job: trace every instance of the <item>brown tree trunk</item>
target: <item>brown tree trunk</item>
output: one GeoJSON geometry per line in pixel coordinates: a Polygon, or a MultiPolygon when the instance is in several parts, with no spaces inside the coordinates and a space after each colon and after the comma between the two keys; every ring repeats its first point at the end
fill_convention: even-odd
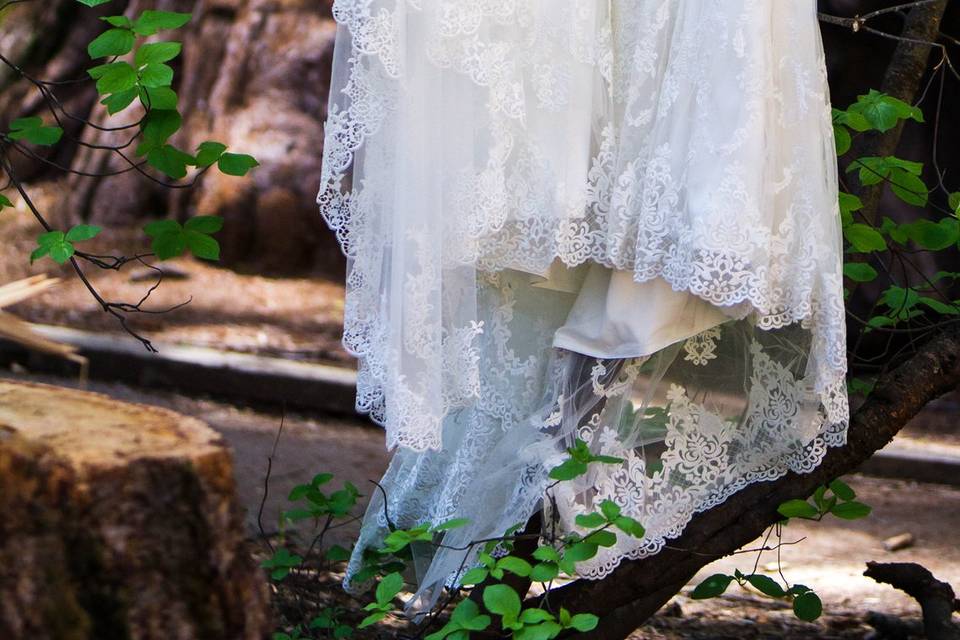
{"type": "MultiPolygon", "coordinates": [[[[907,14],[901,37],[908,40],[900,41],[887,68],[880,90],[909,104],[914,104],[918,96],[921,81],[927,69],[933,46],[924,43],[938,41],[940,28],[947,6],[947,0],[938,0],[929,4],[913,7],[907,14]]],[[[887,156],[894,155],[899,147],[906,120],[901,120],[894,128],[884,133],[870,132],[859,137],[854,144],[850,157],[887,156]]],[[[861,197],[864,207],[861,213],[872,223],[878,223],[881,200],[887,185],[885,181],[875,185],[861,186],[854,190],[861,197]]]]}
{"type": "MultiPolygon", "coordinates": [[[[84,46],[107,26],[96,18],[107,13],[134,16],[147,9],[192,12],[192,23],[180,31],[156,36],[184,41],[183,57],[175,62],[183,128],[173,142],[189,153],[201,142],[214,139],[228,144],[233,152],[254,154],[262,166],[243,179],[209,172],[191,189],[168,189],[133,172],[101,178],[77,175],[68,178],[58,210],[50,213],[60,226],[85,221],[109,225],[135,224],[169,214],[181,219],[194,215],[222,215],[227,223],[220,237],[224,264],[273,273],[312,271],[338,279],[343,276],[344,260],[314,205],[320,179],[324,120],[336,26],[330,14],[332,0],[116,0],[98,9],[85,8],[74,0],[33,0],[10,6],[0,18],[0,52],[39,79],[58,81],[82,77],[93,64],[84,46]]],[[[64,118],[67,137],[56,150],[55,162],[87,174],[117,172],[130,166],[120,157],[101,150],[85,148],[69,142],[73,136],[92,144],[106,145],[126,142],[130,132],[107,132],[64,118]]],[[[50,116],[34,87],[0,65],[0,112],[6,121],[22,115],[50,116]]],[[[57,96],[63,95],[72,114],[104,127],[136,121],[134,109],[111,117],[97,101],[92,82],[54,86],[57,96]]],[[[18,175],[28,180],[62,175],[53,166],[17,156],[18,175]]]]}
{"type": "Polygon", "coordinates": [[[60,640],[260,640],[270,631],[268,600],[263,574],[248,553],[234,490],[231,456],[220,438],[203,423],[165,410],[117,402],[99,395],[47,386],[0,381],[0,637],[5,639],[60,640]]]}

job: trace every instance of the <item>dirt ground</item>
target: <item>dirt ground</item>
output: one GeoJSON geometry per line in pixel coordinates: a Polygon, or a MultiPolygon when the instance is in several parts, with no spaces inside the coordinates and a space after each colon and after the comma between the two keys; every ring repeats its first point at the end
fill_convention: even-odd
{"type": "MultiPolygon", "coordinates": [[[[814,625],[799,622],[780,604],[733,587],[725,598],[696,602],[682,593],[634,638],[863,638],[870,631],[862,620],[872,610],[917,618],[920,608],[905,595],[861,576],[867,560],[920,562],[941,579],[960,586],[960,489],[856,476],[847,479],[875,512],[866,520],[854,522],[791,523],[784,532],[784,541],[803,540],[783,548],[781,567],[789,580],[813,587],[824,600],[826,615],[814,625]],[[908,532],[917,540],[912,547],[895,553],[883,550],[883,539],[908,532]]],[[[339,344],[343,307],[343,286],[322,277],[272,278],[240,274],[187,258],[165,263],[170,275],[151,297],[146,308],[163,309],[191,299],[190,304],[169,314],[137,316],[132,324],[158,342],[189,344],[304,360],[353,365],[339,344]]],[[[238,492],[252,538],[258,535],[260,523],[269,535],[274,533],[290,487],[324,470],[369,492],[388,462],[380,429],[356,419],[288,413],[276,449],[267,495],[264,501],[267,462],[282,418],[276,411],[238,407],[212,400],[138,389],[122,385],[91,383],[90,388],[121,399],[163,406],[204,419],[222,434],[234,451],[238,492]],[[258,524],[261,501],[264,513],[258,524]]],[[[0,284],[41,271],[65,277],[62,286],[11,310],[32,321],[110,333],[120,331],[114,320],[103,314],[75,276],[47,260],[30,267],[27,259],[36,230],[25,215],[5,215],[0,220],[7,250],[0,258],[0,284]]],[[[955,394],[939,401],[903,432],[914,441],[960,446],[956,417],[960,401],[955,394]]],[[[89,271],[94,284],[111,300],[137,301],[152,284],[147,269],[132,266],[123,272],[89,271]]],[[[776,571],[775,557],[768,553],[757,562],[755,555],[743,554],[721,560],[704,570],[693,583],[716,571],[750,570],[756,561],[761,571],[776,571]]],[[[108,232],[88,248],[98,252],[130,251],[141,240],[138,230],[108,232]]],[[[348,545],[357,531],[354,525],[337,530],[330,542],[348,545]]],[[[316,585],[338,600],[337,576],[327,576],[316,585]]],[[[72,385],[74,381],[48,378],[49,383],[72,385]]]]}
{"type": "MultiPolygon", "coordinates": [[[[131,327],[159,343],[186,344],[311,361],[333,362],[349,366],[353,364],[340,345],[343,311],[343,287],[338,276],[336,280],[319,276],[275,278],[239,273],[188,257],[158,263],[168,273],[159,287],[152,293],[143,308],[152,311],[168,309],[189,301],[185,306],[164,314],[133,314],[130,318],[131,327]]],[[[103,312],[69,266],[61,267],[46,258],[31,265],[28,259],[37,235],[35,222],[21,211],[6,211],[0,218],[0,232],[4,239],[4,250],[0,257],[0,284],[39,273],[63,278],[61,285],[46,293],[8,309],[26,320],[100,332],[123,333],[117,321],[103,312]]],[[[106,271],[86,265],[85,273],[107,301],[135,303],[141,299],[156,281],[156,273],[134,261],[121,271],[106,271]]],[[[100,237],[82,246],[92,253],[122,255],[148,250],[142,232],[134,228],[105,230],[100,237]]]]}
{"type": "MultiPolygon", "coordinates": [[[[783,548],[781,567],[790,581],[808,585],[822,596],[827,614],[815,625],[799,622],[780,604],[732,587],[727,597],[697,602],[683,594],[633,637],[638,638],[864,638],[870,630],[862,621],[869,610],[917,618],[920,610],[914,601],[901,593],[861,576],[868,560],[922,563],[941,579],[960,586],[960,489],[851,475],[848,482],[875,511],[868,519],[852,522],[826,520],[820,523],[793,522],[784,529],[784,542],[803,541],[783,548]],[[882,540],[901,533],[911,533],[916,541],[912,547],[896,552],[885,551],[882,540]]],[[[291,487],[322,471],[334,473],[339,480],[350,480],[364,491],[381,475],[388,461],[380,429],[354,419],[287,413],[274,460],[262,524],[268,533],[275,532],[278,512],[286,506],[285,497],[291,487]]],[[[146,391],[118,384],[91,384],[89,388],[120,399],[162,406],[202,418],[223,435],[234,451],[239,498],[247,513],[247,523],[252,537],[257,537],[257,513],[264,496],[266,466],[282,417],[274,411],[237,407],[208,399],[189,398],[173,393],[146,391]]],[[[724,558],[703,570],[693,583],[716,571],[732,572],[735,567],[748,572],[757,561],[755,553],[724,558]]],[[[356,531],[355,525],[338,530],[331,542],[348,545],[356,531]]],[[[757,562],[761,571],[776,572],[775,556],[768,552],[757,562]]],[[[330,590],[331,597],[339,598],[335,575],[317,583],[317,588],[330,590]]],[[[29,376],[34,380],[73,385],[73,381],[29,376]]]]}

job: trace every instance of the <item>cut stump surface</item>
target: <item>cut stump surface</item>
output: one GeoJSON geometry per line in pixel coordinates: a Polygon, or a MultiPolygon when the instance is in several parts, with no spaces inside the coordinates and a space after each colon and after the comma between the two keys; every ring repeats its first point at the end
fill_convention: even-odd
{"type": "Polygon", "coordinates": [[[217,434],[198,420],[163,409],[118,402],[104,396],[51,386],[0,381],[0,639],[65,640],[261,640],[270,628],[268,597],[263,576],[248,552],[235,491],[231,454],[217,434]]]}

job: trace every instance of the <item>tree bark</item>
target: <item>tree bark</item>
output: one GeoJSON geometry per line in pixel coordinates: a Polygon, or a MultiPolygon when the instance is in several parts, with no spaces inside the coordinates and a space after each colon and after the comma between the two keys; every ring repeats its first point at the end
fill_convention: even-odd
{"type": "Polygon", "coordinates": [[[914,563],[883,563],[869,562],[864,575],[881,583],[885,583],[903,591],[918,601],[922,608],[925,636],[930,640],[960,640],[960,627],[952,623],[952,615],[955,610],[960,611],[960,605],[951,586],[944,582],[937,580],[929,570],[922,566],[914,563]]]}
{"type": "Polygon", "coordinates": [[[44,640],[261,640],[271,628],[265,579],[247,551],[241,516],[236,502],[231,457],[220,437],[199,421],[164,410],[117,402],[99,395],[41,385],[0,381],[0,554],[0,634],[1,638],[44,640]]]}
{"type": "Polygon", "coordinates": [[[880,380],[871,395],[852,416],[846,446],[829,450],[820,466],[807,475],[790,473],[776,481],[753,484],[718,506],[694,517],[680,537],[655,556],[624,562],[603,581],[578,581],[552,591],[549,596],[551,607],[563,606],[572,611],[595,613],[602,620],[596,630],[581,637],[603,639],[624,638],[643,623],[684,586],[703,566],[738,549],[760,536],[766,528],[782,519],[776,510],[779,505],[790,499],[807,497],[819,486],[855,469],[891,440],[901,428],[929,402],[960,385],[960,326],[954,324],[925,345],[913,356],[880,380]]]}
{"type": "MultiPolygon", "coordinates": [[[[222,215],[227,222],[220,236],[223,265],[276,274],[311,271],[340,280],[346,263],[314,204],[320,180],[324,123],[336,26],[331,15],[332,0],[117,0],[96,9],[85,8],[74,0],[34,0],[10,6],[1,16],[0,53],[40,80],[61,81],[82,78],[93,64],[84,47],[107,26],[97,17],[119,13],[134,17],[145,9],[190,12],[194,17],[186,28],[154,38],[183,40],[183,57],[174,61],[183,127],[172,142],[191,154],[199,143],[213,139],[226,143],[233,152],[253,154],[262,165],[243,179],[208,171],[192,189],[168,189],[132,171],[107,177],[69,175],[56,211],[45,212],[59,227],[86,221],[110,226],[134,225],[166,215],[182,220],[193,215],[222,215]]],[[[54,149],[54,162],[86,174],[114,173],[130,167],[122,158],[105,151],[71,144],[71,138],[98,145],[124,144],[131,133],[102,131],[76,120],[61,117],[66,130],[65,140],[54,149]]],[[[32,115],[51,116],[35,87],[0,63],[0,126],[18,116],[32,115]]],[[[135,121],[140,112],[133,110],[110,117],[98,103],[92,81],[57,85],[55,90],[72,114],[102,127],[135,121]]],[[[18,175],[28,180],[62,177],[54,167],[14,154],[18,175]]]]}

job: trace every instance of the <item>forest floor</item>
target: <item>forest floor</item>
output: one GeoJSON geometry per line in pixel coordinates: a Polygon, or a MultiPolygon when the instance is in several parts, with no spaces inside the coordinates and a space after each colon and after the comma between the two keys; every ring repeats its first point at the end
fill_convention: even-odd
{"type": "MultiPolygon", "coordinates": [[[[803,541],[783,547],[780,567],[791,582],[800,582],[814,588],[824,600],[825,614],[815,625],[798,621],[786,606],[733,587],[726,597],[701,602],[688,597],[692,585],[713,572],[750,571],[756,561],[760,571],[776,575],[776,556],[767,552],[758,562],[754,554],[734,555],[710,565],[666,608],[633,636],[638,639],[864,638],[870,633],[864,618],[870,610],[916,619],[920,608],[906,595],[861,576],[867,561],[922,563],[938,577],[960,587],[960,489],[854,475],[847,479],[862,500],[875,509],[869,518],[859,521],[826,520],[820,523],[792,522],[784,531],[784,542],[803,541]],[[905,532],[914,535],[915,544],[896,553],[884,550],[883,540],[905,532]]],[[[325,416],[287,413],[274,456],[268,494],[264,500],[267,459],[273,449],[281,419],[276,411],[264,408],[247,408],[173,393],[148,391],[119,384],[89,383],[89,388],[120,399],[157,405],[202,418],[223,435],[234,451],[238,492],[252,540],[261,540],[256,517],[263,502],[263,528],[269,536],[276,533],[279,511],[289,506],[285,499],[291,487],[322,471],[335,474],[334,485],[348,479],[367,493],[388,462],[380,429],[356,420],[325,416]]],[[[353,602],[338,589],[339,574],[312,575],[308,587],[321,593],[325,600],[351,609],[353,602]]],[[[357,532],[355,523],[333,532],[328,542],[348,545],[357,532]]],[[[72,386],[76,381],[29,375],[29,379],[72,386]]],[[[277,594],[278,611],[289,613],[289,603],[282,588],[277,594]]],[[[6,371],[2,376],[24,376],[6,371]]]]}
{"type": "MultiPolygon", "coordinates": [[[[168,275],[150,297],[145,309],[162,310],[190,301],[187,305],[165,314],[134,314],[130,320],[131,326],[159,344],[180,344],[349,367],[356,366],[341,344],[344,288],[339,275],[335,281],[325,277],[266,277],[237,272],[190,258],[181,258],[162,263],[168,275]]],[[[71,270],[44,259],[31,266],[27,259],[36,235],[35,223],[25,215],[0,216],[0,229],[7,249],[0,255],[0,284],[39,273],[62,277],[63,283],[43,294],[7,309],[27,321],[110,334],[125,335],[115,318],[104,313],[71,270]]],[[[934,445],[960,446],[960,431],[956,427],[955,416],[960,409],[960,392],[941,399],[939,408],[929,408],[903,430],[901,440],[917,446],[934,445]]],[[[88,277],[108,301],[138,301],[155,282],[155,272],[135,264],[120,272],[88,269],[88,277]]],[[[85,248],[98,253],[120,253],[118,247],[144,250],[141,231],[132,228],[107,230],[85,248]]]]}
{"type": "MultiPolygon", "coordinates": [[[[800,623],[784,605],[732,587],[726,597],[703,601],[691,600],[688,588],[633,637],[654,639],[695,638],[864,638],[869,630],[864,621],[868,610],[919,618],[919,607],[906,595],[861,576],[867,560],[923,563],[940,578],[960,587],[960,489],[856,476],[848,479],[863,500],[875,508],[870,518],[855,522],[791,523],[783,534],[786,541],[803,539],[802,543],[783,547],[780,566],[789,579],[812,587],[823,597],[826,614],[815,624],[800,623]],[[882,540],[904,532],[914,535],[914,545],[898,552],[885,551],[882,540]]],[[[238,273],[190,259],[177,259],[164,264],[169,273],[146,307],[160,310],[190,300],[190,304],[169,314],[135,316],[133,326],[158,342],[186,344],[264,355],[353,366],[339,343],[343,309],[343,286],[322,278],[270,278],[238,273]]],[[[221,433],[234,450],[238,491],[252,539],[259,538],[260,523],[269,536],[276,533],[279,512],[288,506],[285,497],[291,487],[324,470],[369,492],[371,480],[380,478],[388,460],[380,429],[354,419],[288,413],[276,447],[268,494],[264,496],[267,459],[275,443],[281,416],[270,408],[245,408],[209,400],[112,384],[90,383],[90,388],[121,399],[163,406],[204,419],[221,433]]],[[[0,222],[7,249],[0,257],[0,284],[41,272],[65,277],[61,287],[10,309],[27,320],[107,333],[120,332],[115,320],[103,314],[75,276],[47,260],[30,267],[26,259],[35,235],[31,221],[21,216],[5,216],[0,222]]],[[[927,411],[904,431],[914,441],[960,445],[955,418],[959,402],[955,393],[940,410],[927,411]]],[[[109,300],[136,301],[152,286],[151,271],[132,266],[123,272],[90,271],[92,281],[109,300]]],[[[751,570],[756,557],[740,555],[718,561],[703,571],[693,583],[716,571],[751,570]]],[[[138,234],[131,230],[106,234],[89,248],[99,252],[113,251],[116,246],[129,247],[138,234]]],[[[315,587],[333,602],[351,606],[337,585],[338,574],[314,575],[315,587]]],[[[327,542],[348,545],[356,533],[356,524],[335,531],[327,542]]],[[[760,571],[776,572],[775,557],[767,553],[757,563],[760,571]]],[[[285,607],[283,590],[277,593],[278,611],[285,607]]],[[[70,380],[45,378],[54,384],[73,384],[70,380]]]]}
{"type": "MultiPolygon", "coordinates": [[[[240,273],[189,257],[170,260],[161,264],[166,274],[161,285],[152,293],[143,308],[154,312],[189,303],[166,314],[134,314],[129,318],[131,327],[159,343],[184,344],[308,361],[330,362],[352,367],[351,360],[340,346],[344,289],[341,275],[334,280],[318,277],[269,277],[240,273]]],[[[0,217],[0,233],[4,238],[4,251],[0,255],[0,285],[41,272],[64,279],[61,284],[45,293],[8,309],[27,321],[99,332],[124,333],[116,319],[104,313],[70,268],[58,266],[47,258],[30,265],[28,257],[35,244],[35,222],[29,217],[7,213],[0,217]]],[[[119,271],[85,267],[86,275],[107,301],[138,302],[156,281],[156,272],[134,262],[119,271]]],[[[143,234],[137,229],[110,229],[83,247],[94,253],[120,255],[149,249],[142,245],[143,234]]]]}

